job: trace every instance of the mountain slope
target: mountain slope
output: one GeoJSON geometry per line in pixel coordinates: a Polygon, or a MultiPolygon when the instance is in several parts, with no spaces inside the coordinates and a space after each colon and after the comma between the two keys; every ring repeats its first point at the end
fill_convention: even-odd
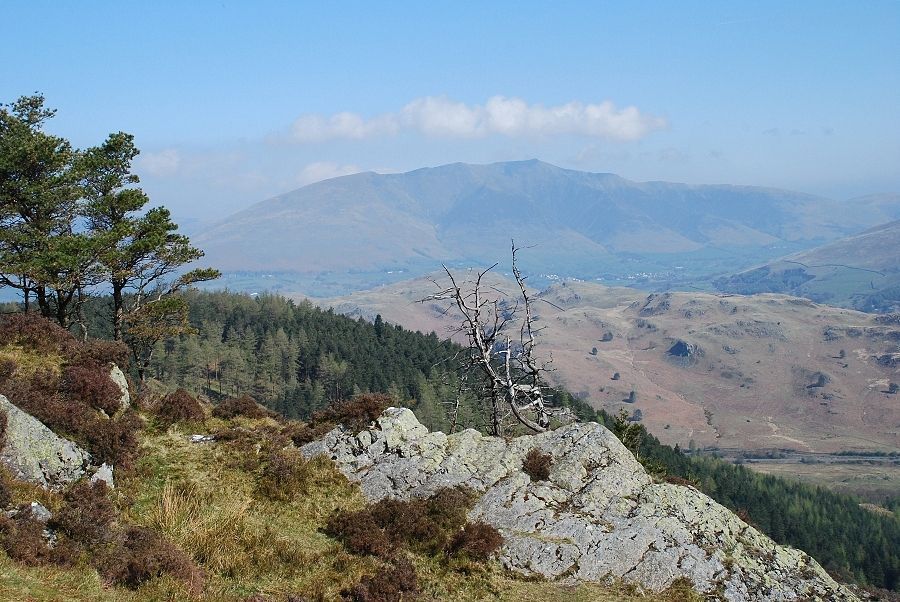
{"type": "Polygon", "coordinates": [[[227,271],[310,272],[409,269],[421,274],[442,262],[476,261],[492,263],[507,254],[510,238],[536,247],[530,258],[531,269],[591,277],[654,270],[672,270],[676,264],[691,273],[704,274],[802,249],[870,227],[898,200],[852,206],[796,192],[745,186],[696,186],[658,182],[635,183],[614,175],[566,170],[536,160],[485,165],[455,164],[398,174],[362,173],[319,182],[260,203],[226,218],[194,239],[215,265],[227,271]]]}
{"type": "MultiPolygon", "coordinates": [[[[803,452],[834,452],[847,449],[892,451],[900,447],[900,405],[889,389],[900,366],[900,326],[884,317],[817,305],[806,300],[778,295],[722,296],[694,292],[652,295],[632,289],[568,282],[540,292],[535,307],[542,327],[540,352],[553,359],[552,381],[611,413],[640,410],[642,422],[665,443],[745,449],[793,449],[803,452]],[[631,390],[636,392],[636,403],[627,403],[631,390]]],[[[426,332],[446,333],[459,317],[439,303],[416,303],[436,289],[428,279],[423,278],[323,302],[345,314],[373,319],[379,313],[384,320],[426,332]]],[[[515,284],[496,275],[486,286],[511,293],[515,284]]]]}
{"type": "Polygon", "coordinates": [[[720,290],[745,294],[761,292],[774,292],[806,297],[815,301],[867,311],[896,311],[900,309],[900,219],[869,229],[864,232],[727,277],[720,278],[715,284],[720,290]]]}

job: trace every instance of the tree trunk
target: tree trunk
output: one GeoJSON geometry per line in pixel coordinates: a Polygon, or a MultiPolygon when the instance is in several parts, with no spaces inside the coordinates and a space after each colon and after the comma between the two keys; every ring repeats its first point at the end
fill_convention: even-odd
{"type": "Polygon", "coordinates": [[[122,339],[122,324],[124,316],[123,291],[124,286],[122,282],[115,280],[113,282],[113,294],[112,294],[114,305],[113,321],[114,333],[114,340],[118,341],[122,339]]]}

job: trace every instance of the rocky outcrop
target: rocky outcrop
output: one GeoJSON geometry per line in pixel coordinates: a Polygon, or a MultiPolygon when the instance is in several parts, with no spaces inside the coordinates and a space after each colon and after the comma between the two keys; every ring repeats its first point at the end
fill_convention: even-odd
{"type": "Polygon", "coordinates": [[[448,436],[440,432],[429,432],[408,409],[390,408],[368,429],[356,434],[339,427],[301,449],[308,458],[322,453],[333,459],[341,471],[358,484],[368,499],[423,497],[444,486],[466,485],[481,494],[468,518],[492,523],[505,537],[500,559],[508,569],[527,575],[566,581],[602,581],[617,577],[657,593],[681,578],[688,578],[700,592],[736,601],[777,600],[855,600],[854,595],[832,580],[818,564],[803,552],[779,545],[694,488],[654,483],[634,457],[608,429],[595,423],[571,424],[550,432],[504,440],[469,430],[448,436]],[[553,457],[549,480],[535,483],[522,470],[523,457],[534,447],[553,457]]]}
{"type": "MultiPolygon", "coordinates": [[[[59,490],[94,471],[90,454],[73,442],[58,436],[41,422],[13,404],[4,396],[0,394],[0,410],[7,415],[6,441],[0,453],[0,460],[12,473],[15,478],[35,483],[45,488],[59,490]]],[[[100,477],[112,485],[112,467],[100,477]]]]}
{"type": "Polygon", "coordinates": [[[124,373],[115,363],[110,366],[110,372],[109,377],[117,386],[121,393],[119,400],[119,412],[123,411],[130,407],[131,401],[127,379],[124,373]]]}

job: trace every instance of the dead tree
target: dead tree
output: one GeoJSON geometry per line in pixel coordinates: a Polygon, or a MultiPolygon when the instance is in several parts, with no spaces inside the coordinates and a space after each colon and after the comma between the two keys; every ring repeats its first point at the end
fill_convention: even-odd
{"type": "MultiPolygon", "coordinates": [[[[466,387],[475,384],[470,389],[484,406],[487,414],[487,428],[491,434],[501,436],[508,425],[518,423],[535,432],[546,431],[550,423],[550,414],[545,401],[542,376],[547,368],[535,358],[536,335],[540,329],[534,329],[533,299],[529,295],[522,275],[517,265],[517,248],[513,242],[511,250],[512,271],[519,289],[514,300],[501,291],[486,284],[484,278],[497,264],[477,273],[474,280],[459,281],[447,267],[443,266],[450,283],[448,288],[434,281],[440,290],[421,301],[450,301],[447,312],[455,308],[461,315],[461,321],[457,331],[466,334],[468,345],[462,355],[460,382],[466,387]],[[510,336],[509,331],[517,321],[519,326],[517,340],[510,336]]],[[[457,399],[455,412],[451,411],[451,422],[456,425],[459,403],[457,399]]]]}

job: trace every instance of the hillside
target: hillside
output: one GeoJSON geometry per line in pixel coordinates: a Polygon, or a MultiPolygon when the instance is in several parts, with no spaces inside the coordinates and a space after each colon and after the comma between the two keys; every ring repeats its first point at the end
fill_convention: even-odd
{"type": "MultiPolygon", "coordinates": [[[[149,390],[184,388],[221,400],[250,391],[260,401],[283,415],[315,420],[316,410],[329,410],[350,392],[379,391],[387,393],[394,405],[412,408],[421,422],[434,430],[449,430],[444,404],[456,404],[457,388],[451,373],[446,372],[447,358],[456,355],[460,349],[432,334],[426,335],[376,320],[374,324],[315,308],[311,303],[293,304],[281,297],[239,295],[231,293],[199,293],[190,295],[191,322],[200,333],[160,343],[151,372],[163,381],[148,382],[149,390]]],[[[725,507],[750,518],[754,525],[780,543],[798,546],[822,562],[829,572],[843,579],[895,587],[897,524],[861,506],[861,499],[786,480],[768,477],[713,457],[694,457],[662,444],[640,424],[594,410],[562,389],[551,391],[553,402],[584,422],[599,422],[617,434],[654,477],[692,483],[725,507]]],[[[481,425],[475,400],[463,396],[463,425],[481,425]]],[[[874,495],[866,500],[894,508],[897,502],[874,495]]]]}
{"type": "Polygon", "coordinates": [[[865,311],[887,312],[900,310],[900,219],[870,229],[858,234],[748,270],[715,281],[715,286],[722,291],[749,294],[764,292],[782,293],[809,298],[813,301],[865,311]]]}
{"type": "MultiPolygon", "coordinates": [[[[325,457],[303,459],[291,439],[309,430],[301,423],[280,419],[247,398],[226,400],[214,406],[183,391],[136,395],[124,378],[112,377],[104,359],[114,347],[100,342],[82,345],[44,321],[4,317],[0,323],[0,492],[0,600],[134,601],[199,600],[246,602],[309,600],[400,601],[397,591],[420,594],[419,600],[537,599],[546,600],[695,600],[689,586],[681,582],[650,598],[623,581],[579,585],[529,582],[505,571],[491,557],[497,544],[478,555],[479,546],[463,541],[451,549],[451,538],[466,522],[462,506],[443,507],[442,516],[421,517],[417,528],[447,536],[448,541],[434,547],[405,544],[386,557],[356,549],[328,527],[336,515],[349,516],[368,507],[365,497],[325,457]],[[124,429],[107,438],[92,436],[123,425],[124,429]],[[102,458],[112,463],[104,475],[95,463],[102,458]]],[[[351,425],[360,418],[349,410],[331,413],[335,420],[351,425]]],[[[356,407],[387,398],[358,399],[356,407]]]]}
{"type": "MultiPolygon", "coordinates": [[[[553,359],[552,380],[597,407],[614,413],[625,407],[630,414],[640,409],[642,422],[665,443],[751,450],[788,448],[804,452],[832,452],[842,450],[897,450],[900,445],[900,405],[897,394],[888,393],[890,382],[898,382],[900,327],[886,318],[818,305],[803,299],[774,295],[746,297],[690,293],[655,294],[569,281],[541,292],[536,306],[541,326],[541,353],[553,359]],[[632,390],[636,393],[635,403],[626,402],[632,390]]],[[[447,333],[456,316],[441,303],[416,303],[436,289],[426,278],[324,302],[339,312],[372,320],[379,313],[385,320],[426,332],[447,333]]],[[[509,292],[511,283],[498,275],[489,286],[509,292]]]]}
{"type": "MultiPolygon", "coordinates": [[[[0,597],[12,600],[209,600],[255,602],[282,600],[350,600],[361,602],[424,600],[699,600],[698,591],[724,591],[731,600],[764,601],[804,594],[851,601],[858,599],[803,552],[779,546],[694,488],[656,483],[612,433],[599,424],[572,425],[540,437],[518,437],[504,453],[505,478],[494,470],[497,447],[508,443],[470,430],[450,436],[425,431],[408,409],[384,409],[389,397],[365,394],[332,406],[307,424],[280,419],[245,396],[212,404],[180,390],[167,394],[135,393],[119,370],[101,361],[117,347],[96,341],[84,346],[40,318],[13,316],[1,320],[3,365],[0,386],[0,597]],[[530,546],[507,518],[487,515],[499,485],[511,482],[535,494],[555,490],[556,497],[585,476],[570,465],[597,456],[606,459],[589,465],[594,495],[577,500],[571,491],[555,530],[574,519],[588,528],[572,534],[574,545],[590,545],[584,537],[594,530],[609,545],[624,533],[633,543],[627,556],[600,553],[591,569],[567,579],[545,545],[530,546]],[[445,442],[446,471],[407,452],[404,460],[376,461],[379,470],[432,471],[446,476],[431,478],[429,491],[389,500],[375,473],[344,476],[354,455],[338,448],[368,440],[367,454],[391,456],[401,449],[426,450],[425,440],[445,442]],[[125,421],[129,435],[118,440],[115,456],[105,456],[103,440],[90,437],[97,424],[114,425],[125,421]],[[682,560],[661,575],[652,552],[640,550],[647,544],[682,560]],[[527,449],[547,448],[548,474],[523,462],[527,449]],[[611,498],[607,481],[613,479],[624,488],[611,498]],[[57,404],[67,405],[79,419],[71,422],[57,404]],[[646,516],[632,516],[633,496],[646,516]],[[97,468],[95,461],[104,457],[115,464],[97,468]],[[466,451],[466,462],[456,462],[451,455],[466,451]],[[454,438],[473,445],[446,445],[454,438]],[[535,571],[548,579],[535,583],[535,571]]],[[[526,503],[518,520],[533,521],[526,503]]]]}
{"type": "Polygon", "coordinates": [[[527,262],[531,272],[621,281],[645,279],[662,282],[695,278],[734,270],[859,231],[878,223],[886,210],[900,202],[847,204],[790,191],[744,186],[697,186],[660,182],[633,182],[615,175],[562,169],[536,160],[483,165],[454,164],[397,174],[362,173],[319,182],[256,204],[221,221],[195,238],[212,264],[233,275],[229,285],[251,286],[252,291],[282,285],[282,289],[309,292],[333,281],[350,290],[360,289],[360,281],[389,282],[387,272],[426,273],[442,262],[491,263],[507,254],[510,238],[535,247],[527,262]],[[325,274],[322,281],[290,284],[300,274],[325,274]],[[267,280],[238,279],[236,272],[256,273],[267,280]]]}

